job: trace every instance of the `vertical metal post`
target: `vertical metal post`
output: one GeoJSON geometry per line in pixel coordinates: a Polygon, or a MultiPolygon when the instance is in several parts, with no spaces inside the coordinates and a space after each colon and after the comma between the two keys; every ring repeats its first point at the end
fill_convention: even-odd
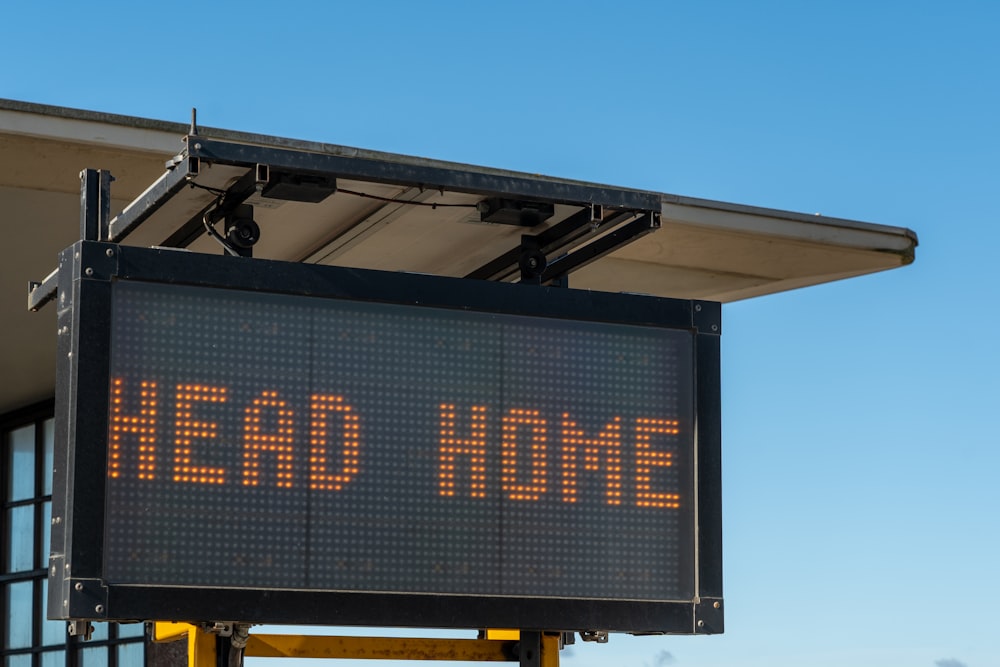
{"type": "Polygon", "coordinates": [[[563,637],[563,633],[542,633],[541,641],[540,667],[559,667],[560,655],[563,637]]]}
{"type": "Polygon", "coordinates": [[[100,241],[99,211],[100,187],[99,171],[92,169],[85,169],[80,173],[81,185],[80,216],[80,240],[100,241]]]}
{"type": "MultiPolygon", "coordinates": [[[[228,636],[216,635],[215,639],[216,667],[229,667],[230,663],[230,653],[232,649],[231,642],[231,638],[228,636]]],[[[239,656],[238,663],[239,667],[242,667],[243,663],[242,656],[239,656]]]]}
{"type": "Polygon", "coordinates": [[[99,201],[98,226],[100,235],[99,240],[106,241],[110,239],[110,228],[109,228],[111,208],[111,183],[115,180],[108,170],[98,170],[99,188],[99,201]]]}
{"type": "Polygon", "coordinates": [[[559,657],[562,633],[548,633],[528,631],[521,631],[518,647],[520,667],[559,667],[559,657]]]}
{"type": "Polygon", "coordinates": [[[542,639],[542,633],[535,631],[526,631],[522,630],[520,633],[519,648],[519,661],[520,667],[541,667],[542,639]]]}
{"type": "Polygon", "coordinates": [[[111,203],[110,198],[110,184],[114,179],[109,171],[103,170],[85,169],[80,173],[81,185],[80,218],[80,240],[97,241],[107,240],[109,236],[109,227],[111,203]]]}

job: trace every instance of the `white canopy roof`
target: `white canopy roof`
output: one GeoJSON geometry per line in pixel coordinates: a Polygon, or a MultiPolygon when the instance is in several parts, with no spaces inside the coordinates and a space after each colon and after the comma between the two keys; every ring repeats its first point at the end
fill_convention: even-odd
{"type": "MultiPolygon", "coordinates": [[[[395,173],[445,172],[457,183],[498,180],[550,192],[595,192],[647,202],[660,210],[660,227],[570,274],[571,287],[729,302],[898,267],[913,262],[917,236],[908,229],[641,191],[322,144],[205,128],[198,135],[211,140],[385,166],[395,173]]],[[[166,171],[165,162],[185,148],[182,139],[190,128],[181,124],[0,100],[0,202],[8,257],[0,269],[0,312],[4,320],[0,373],[0,413],[53,395],[55,356],[54,308],[31,314],[25,309],[28,279],[42,280],[55,266],[57,252],[79,238],[80,171],[91,167],[113,173],[112,216],[123,211],[166,171]]],[[[256,200],[255,217],[263,232],[253,255],[275,259],[464,276],[519,245],[522,234],[541,234],[579,210],[556,197],[554,217],[534,228],[482,223],[474,205],[483,198],[475,188],[424,189],[409,183],[338,177],[338,193],[319,203],[256,200]],[[434,207],[403,204],[400,199],[439,205],[434,207]],[[382,199],[347,195],[345,191],[363,192],[382,199]]],[[[155,215],[148,216],[123,243],[158,245],[212,201],[212,192],[185,188],[155,215]]],[[[197,181],[214,189],[230,187],[246,170],[205,159],[197,181]]],[[[215,242],[202,236],[189,245],[192,250],[217,253],[215,242]]]]}

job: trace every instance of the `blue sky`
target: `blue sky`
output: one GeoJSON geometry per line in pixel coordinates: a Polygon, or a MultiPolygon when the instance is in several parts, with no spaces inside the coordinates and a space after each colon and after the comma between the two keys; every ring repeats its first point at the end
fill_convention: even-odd
{"type": "Polygon", "coordinates": [[[196,105],[202,125],[336,143],[912,228],[921,237],[915,264],[905,269],[725,306],[723,355],[726,635],[712,637],[613,638],[607,646],[578,645],[561,660],[567,666],[841,666],[986,667],[1000,665],[1000,633],[996,629],[1000,444],[995,421],[1000,393],[998,285],[993,256],[998,240],[996,196],[1000,174],[1000,4],[984,1],[663,2],[551,2],[183,3],[23,3],[4,9],[0,38],[9,58],[0,75],[1,97],[179,121],[196,105]]]}

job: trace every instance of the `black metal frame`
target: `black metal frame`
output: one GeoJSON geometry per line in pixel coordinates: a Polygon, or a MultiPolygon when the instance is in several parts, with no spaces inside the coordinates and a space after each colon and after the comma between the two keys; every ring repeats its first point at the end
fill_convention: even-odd
{"type": "Polygon", "coordinates": [[[638,633],[722,633],[719,337],[721,308],[717,303],[568,290],[555,287],[520,285],[210,255],[163,249],[143,249],[82,240],[60,255],[55,470],[49,612],[52,617],[78,619],[232,620],[277,623],[471,628],[506,627],[541,630],[605,630],[638,633]],[[660,602],[616,600],[400,594],[286,590],[110,585],[102,578],[102,560],[109,404],[110,312],[113,281],[138,280],[348,299],[679,328],[694,332],[696,383],[696,474],[697,514],[696,591],[692,600],[660,602]]]}
{"type": "MultiPolygon", "coordinates": [[[[581,207],[575,214],[536,235],[525,235],[524,242],[465,276],[469,278],[507,280],[518,275],[519,260],[529,251],[542,261],[539,270],[521,278],[526,282],[566,285],[567,275],[660,227],[661,195],[650,192],[440,163],[412,158],[330,153],[223,141],[197,135],[185,136],[186,149],[167,164],[167,171],[114,218],[110,218],[110,173],[89,169],[81,173],[81,240],[121,242],[184,189],[195,184],[205,165],[218,165],[245,170],[223,195],[188,220],[177,220],[177,227],[158,245],[185,248],[205,233],[203,216],[223,200],[227,211],[239,206],[261,187],[266,191],[269,175],[315,177],[334,183],[338,178],[427,189],[581,207]]],[[[57,279],[53,273],[42,282],[29,283],[28,308],[35,311],[54,297],[57,279]]]]}
{"type": "MultiPolygon", "coordinates": [[[[227,201],[232,205],[238,204],[253,194],[262,173],[287,173],[348,179],[436,190],[479,194],[485,197],[509,197],[551,203],[558,203],[659,215],[661,207],[660,194],[520,175],[434,165],[418,161],[398,161],[365,157],[328,154],[284,148],[266,147],[222,141],[196,135],[185,137],[186,149],[154,184],[107,225],[107,234],[99,239],[120,242],[200,173],[203,164],[216,164],[248,169],[244,175],[227,190],[227,201]]],[[[203,234],[202,212],[185,222],[160,244],[169,247],[185,247],[203,234]]]]}

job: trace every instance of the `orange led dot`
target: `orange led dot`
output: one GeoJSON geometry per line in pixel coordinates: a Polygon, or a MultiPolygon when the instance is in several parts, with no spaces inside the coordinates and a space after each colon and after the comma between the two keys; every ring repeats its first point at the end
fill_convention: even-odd
{"type": "Polygon", "coordinates": [[[195,402],[226,402],[227,388],[217,387],[198,385],[182,384],[177,386],[175,406],[174,467],[175,473],[174,480],[193,483],[220,484],[225,481],[225,468],[202,466],[191,466],[193,438],[208,440],[216,437],[217,425],[213,422],[204,422],[194,419],[193,414],[195,402]],[[178,478],[177,472],[185,473],[178,478]]]}
{"type": "Polygon", "coordinates": [[[438,489],[438,495],[450,497],[455,495],[456,458],[458,454],[468,458],[469,470],[469,497],[480,498],[485,497],[485,467],[486,445],[486,406],[470,406],[469,438],[456,438],[456,423],[458,412],[456,406],[444,403],[439,405],[438,489]]]}
{"type": "Polygon", "coordinates": [[[521,408],[511,408],[504,416],[502,422],[501,461],[501,487],[510,499],[531,501],[538,500],[547,490],[548,481],[547,460],[547,424],[538,411],[521,408]],[[525,484],[519,477],[518,472],[519,465],[518,444],[519,435],[522,426],[528,427],[530,438],[529,454],[527,463],[529,468],[528,480],[525,484]]]}
{"type": "Polygon", "coordinates": [[[158,407],[155,389],[157,383],[150,381],[139,381],[139,397],[138,414],[130,416],[123,414],[125,383],[123,378],[114,378],[111,383],[111,409],[109,417],[109,454],[108,477],[119,478],[122,473],[122,460],[123,436],[127,434],[139,435],[139,443],[148,443],[148,448],[139,447],[147,454],[138,456],[140,463],[144,462],[148,464],[149,475],[139,478],[152,478],[155,465],[155,436],[157,427],[158,407]]]}
{"type": "Polygon", "coordinates": [[[636,500],[639,507],[647,507],[675,509],[680,507],[680,495],[673,493],[652,490],[652,470],[656,467],[671,467],[673,463],[673,452],[652,448],[653,436],[665,436],[669,444],[672,438],[680,433],[678,420],[670,420],[647,418],[636,418],[636,500]]]}
{"type": "Polygon", "coordinates": [[[314,395],[311,399],[310,428],[315,437],[310,441],[310,454],[318,464],[311,467],[309,477],[311,489],[340,491],[359,471],[351,466],[360,455],[360,447],[358,418],[349,404],[345,403],[342,397],[334,395],[314,395]],[[329,417],[336,414],[341,420],[341,466],[338,472],[330,472],[327,467],[327,435],[330,430],[329,417]]]}
{"type": "Polygon", "coordinates": [[[570,418],[569,413],[564,413],[561,426],[561,446],[560,473],[562,498],[564,502],[575,502],[578,494],[577,474],[581,457],[583,471],[598,472],[604,469],[605,497],[607,504],[619,504],[616,498],[620,493],[622,482],[621,475],[617,474],[621,471],[621,417],[616,416],[594,437],[589,437],[570,418]]]}

